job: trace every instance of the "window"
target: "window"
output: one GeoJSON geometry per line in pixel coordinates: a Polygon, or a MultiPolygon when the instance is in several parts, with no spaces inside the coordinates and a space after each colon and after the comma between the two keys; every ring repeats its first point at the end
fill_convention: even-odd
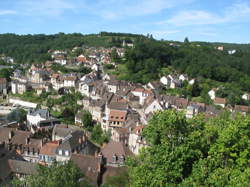
{"type": "Polygon", "coordinates": [[[59,150],[59,155],[62,155],[62,150],[59,150]]]}
{"type": "Polygon", "coordinates": [[[65,152],[65,156],[69,156],[69,151],[67,149],[65,152]]]}
{"type": "Polygon", "coordinates": [[[123,119],[123,117],[120,118],[123,119]]]}

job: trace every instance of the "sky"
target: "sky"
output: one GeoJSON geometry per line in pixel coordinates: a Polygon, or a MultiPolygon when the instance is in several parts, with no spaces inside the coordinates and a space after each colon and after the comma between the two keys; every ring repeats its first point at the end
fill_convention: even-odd
{"type": "Polygon", "coordinates": [[[101,31],[133,33],[142,34],[151,34],[157,39],[174,40],[183,41],[186,36],[191,41],[226,42],[235,43],[250,43],[250,0],[0,0],[0,33],[33,34],[52,34],[60,32],[69,33],[81,33],[85,34],[98,33],[101,31]]]}

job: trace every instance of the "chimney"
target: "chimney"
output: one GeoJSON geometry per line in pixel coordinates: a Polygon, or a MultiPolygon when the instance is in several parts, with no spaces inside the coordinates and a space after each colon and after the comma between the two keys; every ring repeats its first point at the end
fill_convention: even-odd
{"type": "Polygon", "coordinates": [[[44,143],[44,140],[42,138],[41,141],[40,146],[42,147],[44,143]]]}

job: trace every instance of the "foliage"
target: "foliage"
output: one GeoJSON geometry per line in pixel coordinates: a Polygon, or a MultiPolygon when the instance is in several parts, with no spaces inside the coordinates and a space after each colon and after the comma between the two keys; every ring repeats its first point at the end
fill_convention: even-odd
{"type": "Polygon", "coordinates": [[[102,186],[103,187],[129,187],[129,176],[127,170],[124,170],[124,172],[121,168],[122,172],[119,173],[115,176],[108,176],[105,182],[102,186]]]}
{"type": "Polygon", "coordinates": [[[247,186],[246,181],[249,181],[250,176],[249,169],[250,150],[249,146],[250,130],[250,116],[237,116],[236,119],[224,118],[218,118],[205,121],[203,115],[190,120],[186,120],[185,115],[173,110],[156,113],[150,121],[147,127],[144,129],[143,134],[150,146],[142,150],[138,157],[128,159],[129,174],[131,185],[136,187],[143,186],[233,186],[247,186]]]}
{"type": "Polygon", "coordinates": [[[92,116],[90,112],[86,110],[85,111],[84,109],[83,114],[81,118],[82,122],[84,126],[87,130],[92,131],[93,127],[93,123],[92,116]]]}
{"type": "Polygon", "coordinates": [[[25,185],[25,186],[32,187],[41,187],[45,186],[50,187],[59,187],[63,186],[68,187],[78,187],[82,186],[79,181],[83,176],[79,169],[71,162],[68,163],[63,165],[57,164],[55,164],[49,167],[39,165],[37,171],[38,169],[38,173],[35,175],[26,177],[24,180],[17,181],[17,180],[12,183],[14,183],[13,185],[17,187],[25,185]]]}
{"type": "MultiPolygon", "coordinates": [[[[119,73],[123,74],[124,79],[130,80],[136,82],[146,83],[152,80],[159,79],[162,74],[165,70],[170,68],[176,70],[180,73],[184,73],[188,74],[190,78],[196,78],[198,77],[208,79],[222,83],[237,84],[240,90],[246,91],[250,91],[250,64],[247,62],[250,56],[250,52],[246,50],[241,52],[241,55],[230,55],[225,51],[219,51],[212,46],[207,44],[205,45],[195,45],[195,43],[189,42],[187,39],[177,47],[169,46],[168,42],[145,39],[135,40],[135,47],[128,49],[125,54],[125,63],[127,70],[119,73]]],[[[199,88],[194,95],[202,94],[199,88]]]]}
{"type": "Polygon", "coordinates": [[[19,108],[18,108],[16,109],[15,109],[10,113],[7,115],[7,119],[10,121],[16,121],[20,123],[24,122],[26,119],[27,112],[23,109],[19,108]]]}
{"type": "Polygon", "coordinates": [[[114,65],[112,64],[106,64],[102,67],[106,70],[107,69],[114,69],[114,65]]]}
{"type": "Polygon", "coordinates": [[[101,47],[99,46],[108,47],[117,46],[121,46],[123,39],[133,40],[134,38],[143,37],[142,35],[125,34],[111,33],[103,32],[99,34],[101,35],[96,34],[82,35],[84,34],[76,33],[68,34],[60,33],[52,35],[46,35],[42,34],[30,35],[2,34],[0,36],[0,54],[5,54],[6,56],[10,56],[14,58],[16,62],[21,63],[45,62],[47,60],[51,60],[51,55],[47,52],[50,50],[66,50],[71,51],[73,47],[92,46],[96,46],[101,47]]]}
{"type": "Polygon", "coordinates": [[[106,142],[107,143],[109,141],[110,137],[110,133],[107,133],[103,131],[100,124],[98,124],[94,126],[91,134],[91,140],[92,140],[97,143],[101,145],[106,142]]]}
{"type": "Polygon", "coordinates": [[[10,77],[13,71],[14,70],[10,69],[4,68],[5,69],[0,69],[0,78],[6,78],[7,81],[10,81],[10,77]]]}

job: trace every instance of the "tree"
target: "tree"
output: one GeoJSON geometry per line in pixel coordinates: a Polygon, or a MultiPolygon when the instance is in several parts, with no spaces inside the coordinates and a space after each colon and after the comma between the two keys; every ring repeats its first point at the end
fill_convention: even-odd
{"type": "Polygon", "coordinates": [[[138,187],[141,186],[220,186],[247,186],[246,181],[249,181],[250,175],[249,168],[250,150],[249,146],[250,132],[249,126],[250,124],[250,116],[238,116],[234,119],[227,117],[222,118],[220,117],[206,121],[203,116],[198,116],[190,120],[186,120],[184,114],[173,111],[163,111],[155,114],[149,122],[148,126],[143,130],[143,135],[149,144],[149,146],[141,151],[138,157],[129,158],[127,161],[129,168],[129,178],[132,186],[138,187]]]}
{"type": "Polygon", "coordinates": [[[189,44],[189,40],[188,37],[185,37],[184,42],[184,44],[189,44]]]}
{"type": "Polygon", "coordinates": [[[83,124],[85,128],[91,131],[92,131],[93,126],[93,122],[91,113],[89,111],[85,110],[84,109],[83,114],[81,119],[83,124]]]}
{"type": "Polygon", "coordinates": [[[19,108],[18,109],[14,109],[12,112],[7,115],[7,119],[10,121],[18,121],[16,122],[21,123],[25,121],[26,119],[27,112],[23,109],[19,108]]]}
{"type": "Polygon", "coordinates": [[[56,164],[56,163],[49,167],[39,165],[37,169],[37,174],[30,176],[27,177],[23,180],[15,180],[13,181],[13,185],[17,187],[25,186],[34,187],[41,187],[45,186],[50,187],[63,187],[61,186],[70,187],[78,187],[82,186],[80,182],[79,181],[83,176],[83,175],[80,171],[72,162],[69,162],[63,165],[61,164],[56,164]]]}
{"type": "Polygon", "coordinates": [[[105,142],[108,142],[110,138],[109,134],[105,132],[103,132],[103,131],[100,124],[96,124],[98,125],[95,125],[92,131],[91,135],[91,139],[95,142],[101,145],[105,142]]]}

